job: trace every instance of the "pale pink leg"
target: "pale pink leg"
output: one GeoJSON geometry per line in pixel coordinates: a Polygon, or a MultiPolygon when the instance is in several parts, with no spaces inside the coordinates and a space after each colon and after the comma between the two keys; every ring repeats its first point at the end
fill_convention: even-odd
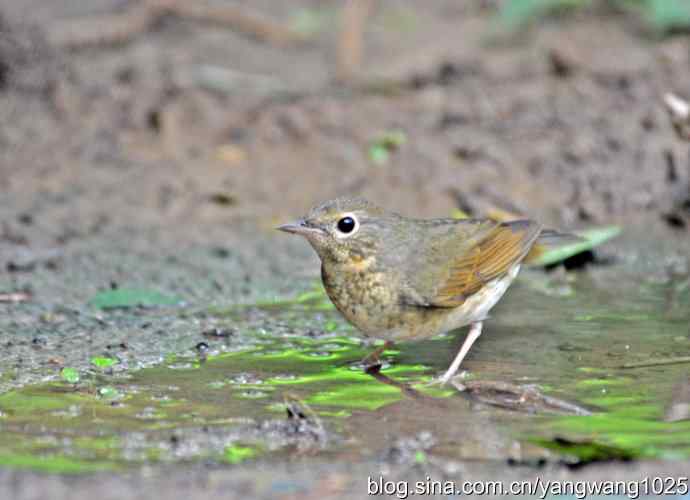
{"type": "Polygon", "coordinates": [[[481,322],[477,322],[472,324],[465,340],[460,350],[450,366],[444,374],[437,381],[442,385],[448,382],[456,373],[465,357],[473,344],[481,334],[483,323],[481,322]]]}

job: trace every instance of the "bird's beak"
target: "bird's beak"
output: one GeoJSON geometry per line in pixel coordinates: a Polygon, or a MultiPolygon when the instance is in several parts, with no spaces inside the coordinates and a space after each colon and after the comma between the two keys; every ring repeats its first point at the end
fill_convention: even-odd
{"type": "Polygon", "coordinates": [[[299,220],[292,223],[284,224],[275,228],[278,230],[290,233],[306,236],[313,234],[323,234],[323,230],[317,227],[309,225],[305,220],[299,220]]]}

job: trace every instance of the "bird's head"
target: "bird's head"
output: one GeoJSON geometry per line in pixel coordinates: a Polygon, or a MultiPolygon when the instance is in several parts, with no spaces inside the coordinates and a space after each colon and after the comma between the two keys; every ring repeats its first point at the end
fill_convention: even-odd
{"type": "Polygon", "coordinates": [[[304,217],[292,223],[279,226],[279,230],[304,236],[316,251],[322,260],[334,261],[344,263],[361,261],[375,255],[382,246],[383,242],[400,219],[398,215],[387,211],[361,198],[338,198],[315,207],[304,217]]]}

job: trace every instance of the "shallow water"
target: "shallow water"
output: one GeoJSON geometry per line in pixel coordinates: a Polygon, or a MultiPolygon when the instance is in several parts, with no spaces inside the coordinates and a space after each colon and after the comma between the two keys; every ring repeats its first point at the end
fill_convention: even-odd
{"type": "Polygon", "coordinates": [[[0,395],[0,464],[44,470],[70,472],[125,468],[141,464],[198,461],[232,464],[293,453],[295,449],[339,460],[390,457],[400,452],[400,437],[415,439],[415,460],[425,460],[429,454],[443,460],[548,459],[585,459],[596,447],[607,446],[626,457],[690,458],[690,421],[664,422],[664,415],[678,384],[687,383],[690,363],[630,368],[625,365],[690,355],[690,278],[671,265],[623,261],[584,272],[526,271],[494,312],[463,368],[468,371],[462,380],[507,382],[534,386],[547,395],[591,409],[592,416],[557,414],[548,408],[514,405],[510,410],[447,387],[428,386],[428,382],[448,365],[463,340],[464,330],[422,342],[401,344],[384,355],[383,379],[363,373],[359,363],[369,349],[334,310],[317,285],[292,299],[243,305],[104,312],[105,320],[132,317],[136,322],[166,314],[177,329],[198,329],[198,324],[211,324],[224,336],[205,335],[197,353],[170,355],[150,368],[128,368],[125,356],[114,357],[114,365],[81,370],[79,382],[60,380],[28,384],[0,395]],[[286,405],[304,412],[306,427],[286,418],[286,405]],[[562,445],[570,442],[581,443],[580,449],[562,445]]]}

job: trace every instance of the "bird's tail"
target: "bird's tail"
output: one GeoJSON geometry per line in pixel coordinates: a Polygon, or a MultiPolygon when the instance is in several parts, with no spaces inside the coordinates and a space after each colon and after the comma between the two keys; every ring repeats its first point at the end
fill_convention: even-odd
{"type": "Polygon", "coordinates": [[[586,241],[584,238],[571,233],[565,233],[550,229],[543,229],[535,243],[524,259],[524,263],[537,263],[542,256],[548,251],[558,247],[582,243],[586,241]]]}
{"type": "MultiPolygon", "coordinates": [[[[577,235],[570,233],[566,233],[551,229],[542,229],[534,244],[523,260],[523,263],[539,266],[540,265],[545,265],[543,261],[551,261],[544,256],[554,250],[562,249],[566,251],[566,247],[571,247],[567,253],[571,255],[574,247],[578,252],[582,250],[581,246],[587,244],[587,240],[577,235]]],[[[499,222],[506,223],[520,218],[521,217],[509,212],[497,209],[493,209],[488,213],[488,217],[499,222]]]]}

